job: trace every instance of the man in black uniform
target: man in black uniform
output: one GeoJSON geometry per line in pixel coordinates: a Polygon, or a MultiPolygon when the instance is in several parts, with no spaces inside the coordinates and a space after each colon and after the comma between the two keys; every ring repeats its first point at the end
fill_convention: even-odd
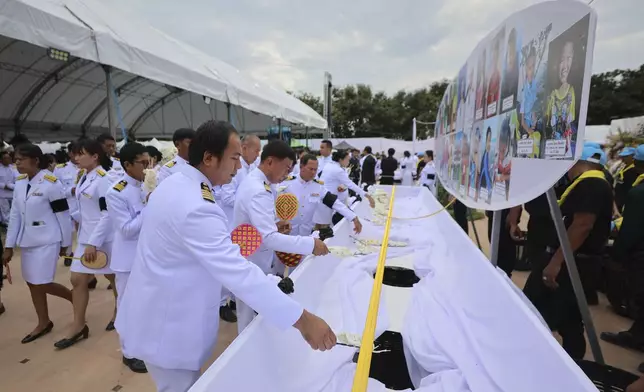
{"type": "Polygon", "coordinates": [[[375,184],[376,182],[375,170],[377,161],[372,154],[372,149],[369,145],[364,148],[364,156],[361,169],[361,183],[366,184],[365,191],[367,187],[375,184]]]}
{"type": "Polygon", "coordinates": [[[351,156],[349,164],[350,170],[349,176],[352,181],[357,185],[359,185],[360,177],[360,151],[357,149],[351,149],[351,156]]]}
{"type": "MultiPolygon", "coordinates": [[[[569,170],[568,177],[572,181],[560,198],[559,202],[568,236],[580,274],[582,285],[592,287],[610,231],[610,225],[612,217],[613,197],[612,189],[601,170],[606,158],[603,151],[593,146],[584,146],[581,159],[569,170]]],[[[532,271],[525,285],[524,292],[539,311],[552,330],[557,330],[563,339],[562,346],[573,359],[582,359],[586,350],[583,323],[579,309],[556,232],[553,225],[548,236],[548,245],[540,258],[533,260],[532,271]]]]}
{"type": "Polygon", "coordinates": [[[382,172],[380,182],[381,185],[394,185],[394,173],[398,167],[398,161],[394,157],[395,149],[391,148],[387,150],[388,156],[382,159],[381,166],[382,172]]]}
{"type": "MultiPolygon", "coordinates": [[[[629,284],[634,316],[634,322],[629,330],[616,333],[603,332],[600,336],[602,340],[627,348],[644,351],[644,223],[644,176],[640,175],[634,182],[635,186],[629,191],[624,208],[623,219],[619,234],[613,248],[613,259],[624,266],[630,280],[629,284]]],[[[635,157],[644,158],[644,145],[638,147],[635,157]]]]}
{"type": "MultiPolygon", "coordinates": [[[[634,161],[635,148],[629,147],[625,147],[619,155],[625,165],[617,174],[615,180],[615,203],[619,212],[621,212],[624,206],[628,193],[631,188],[633,183],[639,174],[637,169],[635,167],[635,159],[634,161]]],[[[644,165],[644,162],[639,163],[644,165]]]]}

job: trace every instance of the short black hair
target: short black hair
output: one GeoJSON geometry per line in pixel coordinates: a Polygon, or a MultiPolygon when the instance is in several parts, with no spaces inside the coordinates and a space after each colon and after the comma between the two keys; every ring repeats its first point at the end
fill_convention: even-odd
{"type": "Polygon", "coordinates": [[[433,151],[431,150],[426,150],[425,153],[428,157],[433,159],[433,151]]]}
{"type": "Polygon", "coordinates": [[[321,141],[321,144],[326,144],[331,150],[333,146],[333,145],[331,141],[326,139],[321,141]]]}
{"type": "Polygon", "coordinates": [[[412,154],[408,151],[404,151],[403,155],[406,157],[410,157],[411,155],[412,154]]]}
{"type": "Polygon", "coordinates": [[[120,153],[120,160],[124,167],[125,162],[132,164],[136,161],[137,157],[147,152],[146,147],[139,143],[135,142],[128,142],[121,148],[120,153]]]}
{"type": "Polygon", "coordinates": [[[372,152],[372,148],[370,146],[366,146],[364,149],[364,151],[368,153],[369,154],[373,153],[372,152]]]}
{"type": "Polygon", "coordinates": [[[10,156],[9,152],[5,150],[1,150],[0,153],[0,158],[1,158],[6,154],[10,156]]]}
{"type": "Polygon", "coordinates": [[[395,155],[395,149],[393,148],[389,148],[387,152],[390,157],[394,155],[395,155]]]}
{"type": "Polygon", "coordinates": [[[162,153],[155,147],[150,145],[145,147],[146,150],[150,156],[151,157],[157,160],[157,162],[160,162],[163,158],[162,153]]]}
{"type": "Polygon", "coordinates": [[[347,150],[341,150],[333,152],[332,156],[332,160],[336,162],[338,162],[347,157],[349,153],[348,152],[347,150]]]}
{"type": "Polygon", "coordinates": [[[56,162],[59,163],[66,163],[68,159],[67,153],[62,149],[58,149],[60,150],[56,150],[54,154],[55,154],[56,162]]]}
{"type": "Polygon", "coordinates": [[[44,169],[48,168],[48,163],[41,149],[36,145],[29,143],[25,143],[17,146],[15,150],[16,154],[18,154],[24,157],[35,159],[38,159],[38,165],[39,169],[44,169]]]}
{"type": "Polygon", "coordinates": [[[116,141],[114,137],[112,135],[105,133],[101,134],[95,139],[101,144],[103,144],[108,140],[116,141]]]}
{"type": "Polygon", "coordinates": [[[190,144],[188,155],[188,161],[191,166],[196,167],[202,163],[205,153],[208,152],[217,158],[221,159],[228,145],[229,139],[232,134],[238,135],[237,131],[230,123],[222,121],[209,120],[198,127],[190,144]]]}
{"type": "Polygon", "coordinates": [[[300,162],[303,165],[307,165],[309,161],[313,160],[317,160],[317,158],[315,155],[308,153],[305,154],[305,155],[301,157],[300,162]]]}
{"type": "Polygon", "coordinates": [[[272,157],[280,160],[288,158],[293,162],[297,161],[296,160],[295,152],[293,150],[287,143],[281,140],[273,140],[264,146],[263,150],[261,154],[261,162],[263,162],[270,157],[272,157]]]}
{"type": "Polygon", "coordinates": [[[56,164],[56,158],[55,154],[51,153],[46,153],[45,156],[45,161],[47,162],[47,166],[48,166],[52,164],[56,164]]]}
{"type": "Polygon", "coordinates": [[[74,151],[74,146],[75,142],[71,142],[67,144],[66,149],[67,147],[67,152],[71,152],[74,151]]]}
{"type": "Polygon", "coordinates": [[[9,142],[10,145],[14,146],[14,148],[20,145],[25,144],[31,144],[30,140],[23,134],[17,134],[10,139],[9,142]]]}
{"type": "Polygon", "coordinates": [[[354,148],[352,149],[351,150],[352,153],[357,152],[359,153],[361,151],[355,148],[354,148]]]}
{"type": "Polygon", "coordinates": [[[176,130],[173,134],[173,136],[172,140],[174,144],[183,140],[188,139],[192,140],[195,136],[195,132],[193,129],[189,128],[181,128],[176,130]]]}

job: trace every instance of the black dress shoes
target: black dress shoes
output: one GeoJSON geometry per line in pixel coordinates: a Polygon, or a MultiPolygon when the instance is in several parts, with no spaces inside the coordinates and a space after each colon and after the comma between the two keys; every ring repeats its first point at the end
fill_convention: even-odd
{"type": "Polygon", "coordinates": [[[613,344],[629,349],[636,350],[644,352],[644,341],[635,336],[629,331],[624,331],[616,333],[606,332],[600,333],[600,339],[613,344]]]}
{"type": "Polygon", "coordinates": [[[111,321],[107,324],[106,329],[106,331],[113,331],[115,329],[114,322],[115,321],[111,321]]]}
{"type": "Polygon", "coordinates": [[[89,329],[87,325],[85,325],[82,330],[70,338],[65,338],[60,340],[53,345],[59,349],[65,349],[70,347],[82,340],[88,338],[89,334],[89,329]]]}
{"type": "Polygon", "coordinates": [[[29,334],[22,339],[21,343],[24,344],[32,342],[45,335],[51,332],[53,328],[54,324],[50,321],[46,327],[46,328],[41,331],[38,333],[33,335],[29,334]]]}
{"type": "Polygon", "coordinates": [[[136,373],[146,373],[148,372],[146,367],[143,361],[135,358],[127,358],[123,356],[122,360],[124,365],[125,365],[132,371],[136,373]]]}
{"type": "Polygon", "coordinates": [[[224,305],[219,308],[220,318],[225,321],[230,323],[234,323],[237,322],[237,316],[229,305],[224,305]]]}

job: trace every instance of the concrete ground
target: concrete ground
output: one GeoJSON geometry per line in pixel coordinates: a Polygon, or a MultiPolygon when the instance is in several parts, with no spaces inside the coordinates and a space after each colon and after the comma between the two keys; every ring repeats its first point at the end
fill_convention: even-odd
{"type": "MultiPolygon", "coordinates": [[[[21,277],[18,251],[17,255],[11,263],[14,285],[9,285],[6,281],[1,297],[8,311],[0,317],[0,390],[10,392],[84,392],[88,391],[105,392],[154,392],[155,388],[149,376],[132,373],[122,365],[117,332],[106,332],[104,328],[110,320],[114,304],[112,293],[106,289],[108,282],[100,277],[98,288],[91,293],[87,316],[90,333],[89,339],[61,352],[54,350],[53,343],[64,336],[66,328],[72,321],[72,306],[65,301],[53,298],[49,300],[50,316],[55,325],[52,333],[30,344],[22,345],[19,341],[36,326],[36,318],[27,288],[21,277]]],[[[619,348],[602,342],[603,353],[608,364],[636,373],[637,364],[644,361],[644,354],[619,348]]],[[[598,331],[619,331],[629,327],[630,321],[614,314],[608,308],[606,299],[602,295],[600,305],[592,307],[592,314],[598,331]]],[[[236,325],[221,322],[218,346],[212,358],[213,362],[236,336],[236,325]]],[[[476,222],[483,250],[486,254],[489,246],[487,242],[487,224],[484,219],[476,222]]],[[[56,281],[69,286],[69,269],[62,265],[62,260],[56,275],[56,281]]],[[[512,278],[519,287],[523,287],[527,274],[519,272],[512,278]]]]}

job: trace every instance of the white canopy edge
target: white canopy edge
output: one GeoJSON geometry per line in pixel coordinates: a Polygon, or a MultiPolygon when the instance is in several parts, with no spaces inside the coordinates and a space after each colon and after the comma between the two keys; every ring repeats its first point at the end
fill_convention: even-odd
{"type": "Polygon", "coordinates": [[[73,56],[111,66],[133,74],[266,115],[314,128],[326,129],[326,121],[316,112],[304,103],[284,92],[258,82],[242,74],[239,70],[227,64],[169,36],[139,20],[134,21],[110,7],[94,0],[0,0],[0,34],[46,48],[50,47],[69,52],[73,56]]]}

